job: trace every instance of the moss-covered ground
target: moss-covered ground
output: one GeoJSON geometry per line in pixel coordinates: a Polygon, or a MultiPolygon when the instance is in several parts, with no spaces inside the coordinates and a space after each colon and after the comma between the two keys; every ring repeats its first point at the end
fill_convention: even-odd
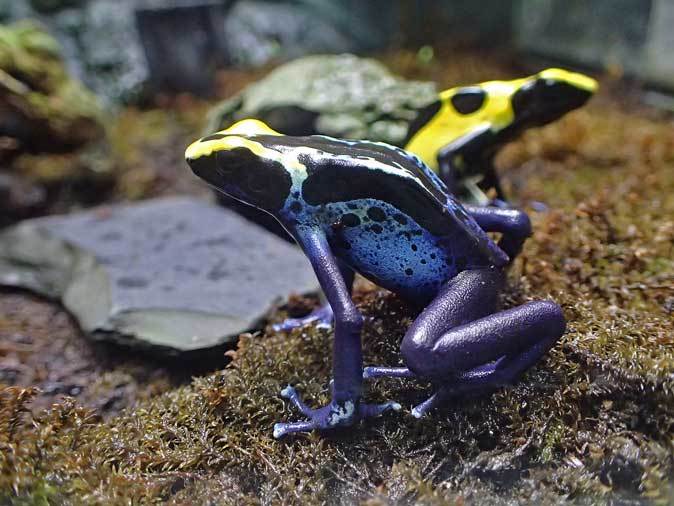
{"type": "MultiPolygon", "coordinates": [[[[498,160],[512,194],[526,206],[542,201],[549,210],[531,213],[535,232],[511,270],[505,306],[551,297],[563,305],[570,327],[560,343],[516,385],[481,398],[458,398],[422,421],[411,417],[408,408],[428,395],[428,386],[405,380],[380,380],[367,383],[367,400],[396,399],[405,410],[326,437],[312,433],[276,442],[270,433],[275,421],[297,419],[299,414],[277,395],[287,383],[295,384],[312,406],[327,402],[332,332],[309,327],[283,336],[269,330],[242,337],[226,368],[181,381],[188,369],[175,364],[139,366],[140,359],[109,348],[94,354],[60,309],[22,294],[2,293],[0,364],[15,363],[18,374],[0,377],[7,386],[0,391],[0,503],[33,504],[130,504],[164,502],[171,504],[432,504],[575,503],[671,504],[674,499],[674,135],[670,116],[627,103],[625,90],[604,80],[604,91],[587,107],[544,129],[533,131],[504,151],[498,160]],[[80,391],[45,393],[45,375],[60,348],[39,344],[52,337],[100,378],[111,378],[121,397],[118,406],[101,405],[96,399],[107,394],[104,386],[95,394],[86,383],[80,391]],[[45,321],[29,317],[26,306],[32,304],[45,321]]],[[[415,314],[394,296],[362,282],[355,299],[367,319],[363,335],[367,364],[399,364],[398,343],[415,314]]],[[[450,84],[523,72],[474,55],[446,58],[421,68],[413,56],[398,55],[388,61],[401,72],[450,84]]],[[[153,157],[175,147],[176,139],[159,140],[153,157]]],[[[146,121],[164,112],[135,112],[146,121]]],[[[169,164],[178,158],[166,153],[169,164]]],[[[285,317],[281,309],[272,319],[285,317]]]]}

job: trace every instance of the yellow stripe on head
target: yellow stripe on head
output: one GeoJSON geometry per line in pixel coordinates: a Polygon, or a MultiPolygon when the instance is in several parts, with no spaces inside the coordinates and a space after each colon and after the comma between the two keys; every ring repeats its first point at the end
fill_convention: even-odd
{"type": "Polygon", "coordinates": [[[262,121],[255,119],[245,119],[240,121],[239,121],[228,128],[224,130],[217,132],[219,134],[223,134],[228,135],[232,134],[248,136],[261,135],[273,135],[280,136],[282,134],[274,130],[262,121]]]}
{"type": "Polygon", "coordinates": [[[259,143],[249,138],[259,135],[271,135],[278,136],[283,135],[272,129],[261,121],[253,119],[246,119],[236,123],[228,128],[207,136],[192,143],[187,149],[185,153],[186,159],[194,160],[202,157],[209,156],[214,152],[230,150],[238,148],[244,148],[249,150],[258,156],[264,157],[270,151],[259,143]]]}
{"type": "Polygon", "coordinates": [[[583,74],[572,72],[557,68],[549,68],[542,71],[534,77],[553,80],[567,83],[578,88],[585,90],[592,93],[596,92],[598,88],[598,84],[596,80],[583,74]]]}

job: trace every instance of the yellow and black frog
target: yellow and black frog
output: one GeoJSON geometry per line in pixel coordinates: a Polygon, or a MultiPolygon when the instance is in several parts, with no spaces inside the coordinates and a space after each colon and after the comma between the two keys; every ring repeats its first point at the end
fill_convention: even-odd
{"type": "Polygon", "coordinates": [[[595,80],[585,75],[556,68],[549,68],[529,77],[508,81],[493,81],[452,88],[440,93],[437,100],[421,110],[410,126],[404,146],[406,150],[417,155],[432,169],[439,174],[450,190],[463,200],[484,206],[491,201],[484,192],[493,187],[500,202],[506,200],[495,171],[493,161],[498,149],[515,138],[527,128],[546,125],[586,103],[599,86],[595,80]]]}

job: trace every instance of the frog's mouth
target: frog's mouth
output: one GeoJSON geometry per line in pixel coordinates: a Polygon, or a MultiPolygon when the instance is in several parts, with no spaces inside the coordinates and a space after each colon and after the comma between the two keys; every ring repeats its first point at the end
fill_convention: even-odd
{"type": "Polygon", "coordinates": [[[231,177],[227,177],[234,171],[231,165],[226,163],[219,163],[217,153],[211,155],[194,158],[185,158],[188,164],[195,175],[204,181],[215,190],[245,203],[245,195],[239,186],[233,182],[231,177]]]}

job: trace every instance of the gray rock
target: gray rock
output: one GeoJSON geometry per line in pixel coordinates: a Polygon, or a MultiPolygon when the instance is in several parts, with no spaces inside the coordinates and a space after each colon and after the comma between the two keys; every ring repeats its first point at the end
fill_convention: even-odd
{"type": "Polygon", "coordinates": [[[290,293],[304,293],[317,290],[317,282],[308,262],[300,250],[229,211],[193,199],[171,198],[132,205],[104,208],[69,216],[50,217],[27,221],[0,233],[0,284],[29,289],[62,301],[76,318],[83,329],[94,337],[174,353],[201,350],[234,340],[241,333],[257,327],[276,302],[290,293]]]}
{"type": "Polygon", "coordinates": [[[403,143],[409,124],[416,116],[418,110],[436,99],[437,91],[433,83],[407,81],[393,75],[381,64],[374,60],[345,54],[309,56],[290,62],[276,69],[263,79],[249,86],[240,93],[216,106],[210,113],[208,131],[214,131],[227,127],[237,120],[249,117],[261,119],[282,133],[296,135],[322,134],[345,138],[363,138],[397,144],[403,143]]]}
{"type": "Polygon", "coordinates": [[[340,52],[355,51],[360,48],[357,39],[351,36],[349,31],[343,30],[326,18],[326,14],[301,3],[245,0],[237,3],[231,12],[224,26],[227,43],[233,61],[240,65],[251,66],[259,66],[273,59],[284,60],[318,52],[340,52]]]}
{"type": "Polygon", "coordinates": [[[0,227],[5,226],[12,222],[35,214],[41,211],[47,205],[47,195],[45,189],[21,178],[16,175],[9,172],[3,172],[0,168],[0,227]]]}
{"type": "Polygon", "coordinates": [[[142,46],[135,27],[134,10],[137,4],[148,2],[143,0],[90,0],[85,3],[73,2],[55,2],[49,12],[40,12],[27,0],[0,0],[0,14],[7,20],[15,20],[29,17],[38,20],[59,40],[70,71],[98,94],[109,102],[130,100],[138,94],[148,78],[149,74],[142,46]]]}

